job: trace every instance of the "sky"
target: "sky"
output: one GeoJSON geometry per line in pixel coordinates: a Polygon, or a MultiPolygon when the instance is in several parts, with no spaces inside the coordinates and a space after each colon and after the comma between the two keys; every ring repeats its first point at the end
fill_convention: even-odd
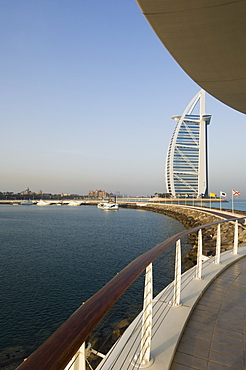
{"type": "MultiPolygon", "coordinates": [[[[150,195],[156,192],[165,192],[164,168],[167,149],[176,123],[170,117],[174,115],[181,115],[190,101],[200,88],[179,66],[163,46],[143,15],[135,0],[41,0],[0,0],[0,125],[1,129],[0,162],[0,191],[20,192],[27,187],[36,192],[67,193],[87,194],[89,190],[101,189],[131,195],[150,195]]],[[[213,115],[208,130],[209,168],[209,192],[227,192],[229,198],[232,189],[241,191],[241,197],[246,199],[245,142],[246,133],[245,116],[206,94],[206,112],[213,115]]]]}

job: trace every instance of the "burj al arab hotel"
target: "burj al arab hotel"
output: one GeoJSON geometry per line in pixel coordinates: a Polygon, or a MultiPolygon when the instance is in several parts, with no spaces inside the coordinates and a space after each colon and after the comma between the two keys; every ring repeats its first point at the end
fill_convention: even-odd
{"type": "Polygon", "coordinates": [[[175,197],[184,197],[186,196],[199,197],[208,195],[208,174],[207,151],[207,127],[210,123],[211,115],[205,114],[205,90],[200,90],[188,105],[181,116],[173,116],[177,123],[172,137],[169,146],[166,159],[165,172],[166,185],[167,193],[175,197]]]}

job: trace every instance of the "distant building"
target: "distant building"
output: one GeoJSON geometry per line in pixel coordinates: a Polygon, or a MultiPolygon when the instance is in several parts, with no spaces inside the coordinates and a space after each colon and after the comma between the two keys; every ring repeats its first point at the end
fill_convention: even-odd
{"type": "Polygon", "coordinates": [[[177,122],[167,153],[165,170],[166,186],[167,192],[174,197],[185,197],[190,196],[195,197],[206,196],[208,192],[207,143],[207,125],[210,123],[211,115],[205,114],[205,93],[202,89],[191,101],[181,116],[172,116],[177,122]],[[199,105],[199,110],[198,114],[193,114],[194,109],[199,105]]]}
{"type": "Polygon", "coordinates": [[[32,192],[28,186],[27,188],[19,193],[22,195],[35,195],[35,192],[32,192]]]}
{"type": "Polygon", "coordinates": [[[21,192],[22,195],[27,195],[32,194],[32,193],[29,188],[28,186],[24,191],[21,192]]]}
{"type": "Polygon", "coordinates": [[[103,198],[107,196],[107,195],[106,191],[99,189],[98,189],[94,191],[93,190],[89,190],[88,195],[89,197],[96,198],[103,198]]]}

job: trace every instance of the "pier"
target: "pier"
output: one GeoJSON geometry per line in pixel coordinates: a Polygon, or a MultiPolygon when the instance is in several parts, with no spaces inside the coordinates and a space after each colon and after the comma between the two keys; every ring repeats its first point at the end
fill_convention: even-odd
{"type": "MultiPolygon", "coordinates": [[[[129,197],[125,198],[117,198],[117,202],[120,205],[132,204],[136,204],[143,205],[144,203],[153,204],[159,203],[160,204],[168,204],[195,205],[202,205],[205,203],[224,203],[228,202],[224,199],[214,198],[158,198],[132,197],[132,198],[129,197]]],[[[52,199],[43,199],[51,204],[49,205],[54,205],[61,204],[66,205],[70,202],[77,201],[75,202],[80,202],[81,205],[96,205],[104,199],[98,198],[93,199],[87,198],[79,199],[66,199],[62,200],[52,199]]],[[[27,200],[21,199],[15,199],[17,200],[9,199],[0,200],[0,205],[20,205],[27,200]]],[[[29,201],[31,201],[34,205],[38,203],[41,199],[33,199],[29,201]]]]}

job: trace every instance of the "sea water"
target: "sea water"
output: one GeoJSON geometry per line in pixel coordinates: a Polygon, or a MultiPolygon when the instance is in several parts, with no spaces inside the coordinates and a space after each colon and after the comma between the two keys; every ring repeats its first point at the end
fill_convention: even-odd
{"type": "MultiPolygon", "coordinates": [[[[94,206],[69,207],[65,206],[22,206],[0,205],[0,272],[1,276],[0,315],[0,350],[21,346],[29,353],[33,351],[46,339],[85,301],[96,292],[128,264],[134,259],[149,249],[172,235],[184,230],[184,226],[176,220],[163,215],[147,211],[121,208],[117,211],[103,211],[94,206]]],[[[164,258],[162,275],[167,277],[166,285],[172,277],[169,273],[173,268],[174,247],[171,256],[167,254],[164,258]]],[[[185,248],[190,249],[188,243],[185,248]]]]}

